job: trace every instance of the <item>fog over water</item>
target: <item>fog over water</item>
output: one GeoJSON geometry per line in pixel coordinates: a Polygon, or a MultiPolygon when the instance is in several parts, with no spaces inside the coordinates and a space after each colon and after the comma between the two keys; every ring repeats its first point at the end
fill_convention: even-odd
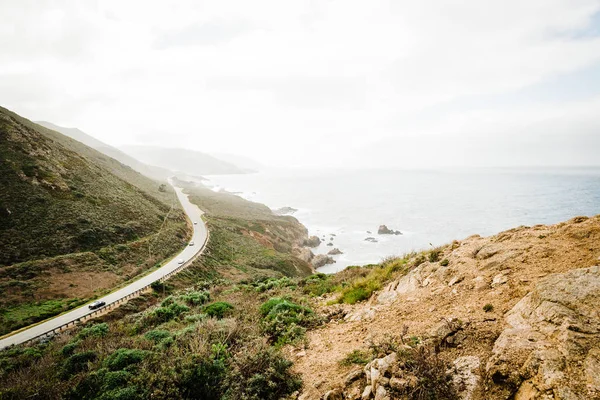
{"type": "Polygon", "coordinates": [[[350,265],[361,265],[380,261],[384,257],[439,245],[474,234],[489,235],[521,225],[553,224],[581,215],[595,215],[600,213],[600,168],[555,169],[467,169],[327,171],[274,171],[245,175],[209,176],[209,185],[235,192],[248,199],[264,203],[273,208],[288,206],[299,210],[293,215],[307,226],[310,233],[327,239],[314,253],[324,253],[336,247],[345,253],[336,257],[336,263],[322,268],[322,272],[333,272],[350,265]],[[401,231],[403,235],[377,235],[377,228],[382,224],[401,231]],[[366,237],[374,237],[379,241],[375,243],[365,241],[366,237]],[[333,236],[333,247],[325,246],[333,236]]]}

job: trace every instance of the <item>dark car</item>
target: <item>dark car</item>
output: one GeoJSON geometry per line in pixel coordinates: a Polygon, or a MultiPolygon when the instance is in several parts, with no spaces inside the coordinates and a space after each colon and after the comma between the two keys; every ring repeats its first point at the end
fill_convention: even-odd
{"type": "Polygon", "coordinates": [[[89,305],[89,309],[97,309],[102,307],[107,304],[103,301],[95,301],[89,305]]]}

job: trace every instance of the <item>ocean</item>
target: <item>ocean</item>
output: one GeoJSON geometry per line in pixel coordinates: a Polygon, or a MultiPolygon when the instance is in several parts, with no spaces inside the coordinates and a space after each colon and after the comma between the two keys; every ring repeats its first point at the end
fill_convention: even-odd
{"type": "Polygon", "coordinates": [[[553,224],[581,215],[593,216],[600,213],[600,168],[531,168],[523,169],[494,169],[366,170],[270,170],[253,174],[208,176],[204,183],[216,190],[235,192],[246,199],[262,203],[274,209],[288,206],[298,210],[293,215],[308,228],[310,234],[326,240],[317,248],[313,249],[314,254],[325,253],[335,247],[344,253],[334,257],[337,263],[328,265],[318,270],[327,273],[336,272],[350,265],[362,265],[378,262],[388,256],[401,255],[410,251],[426,249],[477,234],[488,236],[520,225],[553,224]],[[378,227],[384,224],[390,229],[402,231],[402,235],[377,235],[378,227]],[[365,241],[368,237],[374,238],[377,242],[365,241]]]}

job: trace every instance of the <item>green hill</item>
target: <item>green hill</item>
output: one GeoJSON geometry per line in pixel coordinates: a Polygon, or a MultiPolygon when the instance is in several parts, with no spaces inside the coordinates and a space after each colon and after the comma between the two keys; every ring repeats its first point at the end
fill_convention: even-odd
{"type": "Polygon", "coordinates": [[[5,109],[0,107],[0,291],[3,295],[0,301],[0,313],[3,317],[4,327],[21,325],[21,321],[41,318],[63,310],[67,299],[85,299],[106,290],[150,268],[157,262],[173,254],[184,245],[187,234],[185,218],[169,185],[148,178],[115,160],[77,141],[38,125],[5,109]],[[47,301],[62,301],[58,306],[48,306],[47,301]]]}

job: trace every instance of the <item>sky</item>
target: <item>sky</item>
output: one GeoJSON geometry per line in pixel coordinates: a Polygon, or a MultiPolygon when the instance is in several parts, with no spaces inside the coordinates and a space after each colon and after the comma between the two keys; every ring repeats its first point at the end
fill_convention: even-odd
{"type": "Polygon", "coordinates": [[[351,0],[251,1],[243,0],[185,1],[97,1],[3,0],[0,4],[0,104],[32,120],[45,120],[62,126],[78,128],[113,146],[139,144],[192,149],[205,152],[241,154],[275,167],[351,168],[382,167],[600,165],[600,0],[404,1],[351,0]]]}

